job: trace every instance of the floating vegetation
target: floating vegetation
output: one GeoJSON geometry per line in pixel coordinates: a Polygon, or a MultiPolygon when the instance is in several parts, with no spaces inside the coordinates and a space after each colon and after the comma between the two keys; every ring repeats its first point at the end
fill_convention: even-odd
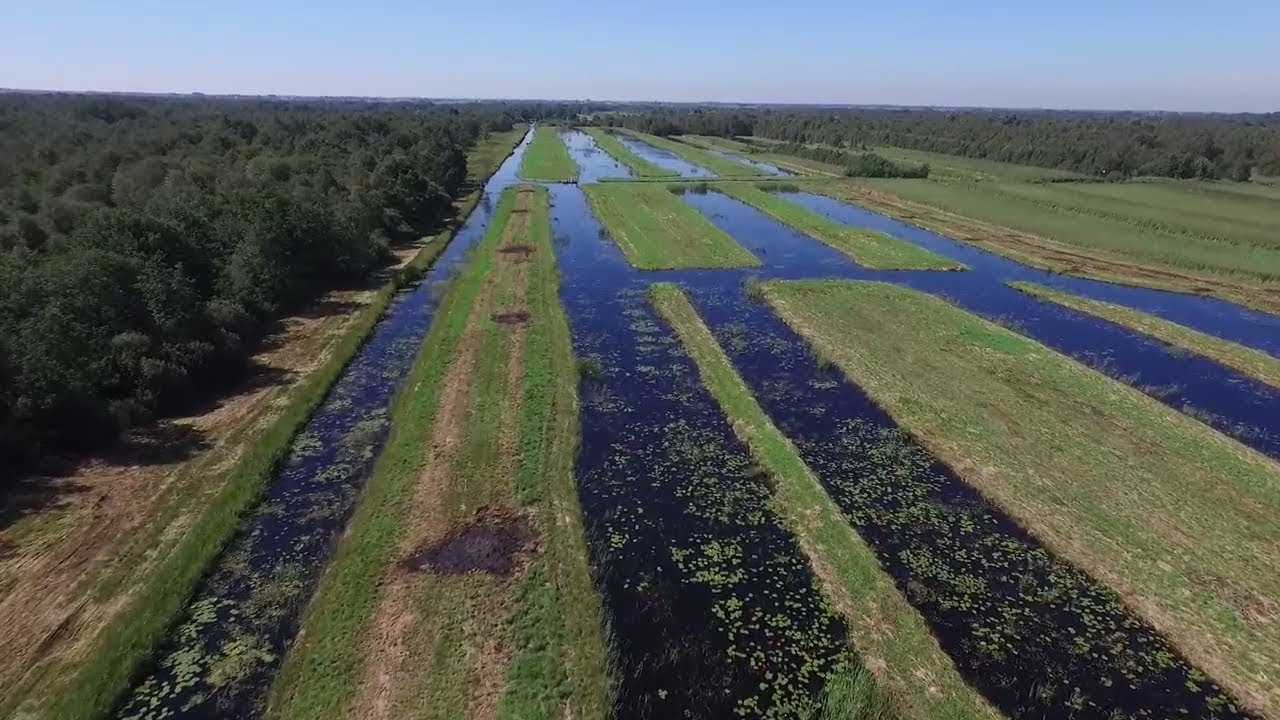
{"type": "Polygon", "coordinates": [[[596,255],[601,239],[592,227],[578,227],[562,250],[563,296],[581,361],[582,439],[577,474],[591,557],[610,618],[616,677],[615,718],[715,717],[798,717],[812,705],[827,677],[836,671],[845,646],[843,625],[818,593],[804,557],[771,508],[772,489],[700,383],[689,359],[649,306],[642,286],[611,287],[594,293],[573,293],[575,287],[589,287],[590,264],[576,264],[574,254],[596,255]]]}
{"type": "Polygon", "coordinates": [[[295,440],[287,461],[278,470],[258,508],[246,518],[217,563],[200,584],[184,615],[161,647],[153,666],[117,710],[117,717],[134,719],[176,717],[253,717],[260,714],[269,684],[297,627],[298,618],[329,558],[335,536],[344,528],[375,455],[388,434],[387,409],[432,322],[439,290],[484,228],[491,214],[487,208],[473,215],[417,288],[401,293],[295,440]]]}
{"type": "Polygon", "coordinates": [[[1055,556],[928,454],[833,368],[821,367],[807,345],[759,305],[718,296],[703,303],[717,306],[711,323],[718,336],[749,322],[752,345],[735,351],[735,343],[720,340],[775,423],[787,435],[904,594],[927,621],[965,679],[1010,717],[1172,717],[1231,718],[1248,716],[1221,688],[1183,659],[1169,643],[1129,611],[1117,595],[1055,556]]]}

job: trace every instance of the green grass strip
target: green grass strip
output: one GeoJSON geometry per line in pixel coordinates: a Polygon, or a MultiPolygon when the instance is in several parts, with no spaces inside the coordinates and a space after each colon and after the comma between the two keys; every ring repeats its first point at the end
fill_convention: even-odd
{"type": "MultiPolygon", "coordinates": [[[[153,655],[209,567],[215,561],[240,524],[242,516],[257,504],[276,469],[288,456],[294,436],[302,430],[331,387],[372,332],[402,285],[416,278],[443,250],[453,235],[451,229],[428,243],[411,262],[412,270],[396,275],[382,288],[336,344],[328,360],[300,383],[275,421],[246,450],[221,490],[213,496],[178,546],[161,563],[137,594],[138,600],[113,619],[85,664],[77,671],[68,688],[60,692],[50,716],[65,720],[103,717],[112,710],[122,695],[129,690],[138,669],[153,655]]],[[[499,161],[483,170],[490,175],[515,146],[507,146],[505,154],[494,150],[492,145],[520,139],[513,133],[496,136],[474,150],[499,161]]],[[[459,208],[459,217],[466,217],[480,200],[476,192],[459,208]]],[[[5,708],[20,701],[15,697],[4,702],[5,708]]]]}
{"type": "Polygon", "coordinates": [[[610,132],[606,129],[601,127],[582,127],[583,131],[592,137],[598,147],[629,169],[636,177],[677,177],[678,173],[659,166],[644,159],[629,149],[610,132]]]}
{"type": "Polygon", "coordinates": [[[587,185],[583,188],[594,212],[632,265],[645,270],[688,268],[732,268],[761,266],[760,260],[663,185],[652,183],[602,183],[587,185]]]}
{"type": "Polygon", "coordinates": [[[692,164],[705,168],[722,177],[740,177],[749,176],[772,177],[769,173],[755,167],[729,159],[694,145],[657,136],[624,129],[620,130],[640,141],[670,153],[692,164]]]}
{"type": "Polygon", "coordinates": [[[484,236],[461,273],[452,281],[415,363],[391,409],[391,433],[368,482],[343,540],[305,615],[300,633],[274,685],[271,717],[307,719],[337,717],[347,711],[359,688],[364,662],[362,637],[382,596],[379,580],[385,567],[393,561],[405,534],[401,514],[409,509],[415,481],[427,451],[426,443],[447,374],[470,314],[493,262],[494,252],[514,205],[514,194],[510,191],[504,192],[484,236]]]}
{"type": "Polygon", "coordinates": [[[507,676],[507,687],[498,707],[498,719],[522,720],[562,717],[594,718],[607,716],[609,697],[606,669],[609,665],[600,603],[591,576],[574,471],[579,435],[578,376],[567,318],[559,299],[559,277],[552,248],[547,197],[544,190],[536,206],[530,243],[537,249],[530,265],[526,303],[532,312],[523,353],[525,358],[519,442],[520,456],[516,471],[516,496],[522,505],[535,510],[544,551],[520,583],[512,627],[518,649],[507,676]]]}
{"type": "Polygon", "coordinates": [[[1274,622],[1280,603],[1280,579],[1273,569],[1280,552],[1280,467],[1272,460],[1136,390],[1025,337],[926,294],[890,284],[872,282],[804,281],[763,283],[762,296],[822,357],[838,366],[939,459],[1063,558],[1109,585],[1198,667],[1213,669],[1213,680],[1266,716],[1280,709],[1269,672],[1280,665],[1280,622],[1274,622]]]}
{"type": "Polygon", "coordinates": [[[964,265],[907,241],[879,231],[842,224],[749,183],[724,183],[712,186],[717,190],[750,205],[763,213],[808,235],[839,251],[863,267],[882,270],[966,270],[964,265]]]}
{"type": "Polygon", "coordinates": [[[570,155],[557,126],[538,125],[534,131],[534,136],[524,155],[520,169],[520,177],[525,180],[541,182],[572,182],[578,180],[579,170],[577,165],[570,155]]]}
{"type": "Polygon", "coordinates": [[[776,480],[774,502],[817,571],[826,594],[850,625],[852,640],[861,658],[874,658],[879,667],[878,680],[872,682],[862,667],[854,662],[828,692],[826,714],[819,717],[842,718],[908,717],[917,718],[990,718],[998,715],[964,682],[919,615],[897,590],[891,578],[881,570],[875,555],[850,526],[790,442],[772,423],[683,292],[670,282],[650,285],[650,300],[676,332],[695,363],[704,382],[755,459],[776,480]],[[856,710],[849,714],[835,712],[837,707],[856,710]]]}
{"type": "Polygon", "coordinates": [[[1280,387],[1280,360],[1266,353],[1177,324],[1147,313],[1111,303],[1085,298],[1031,282],[1011,281],[1010,286],[1035,297],[1098,317],[1150,336],[1182,350],[1211,360],[1255,378],[1274,387],[1280,387]]]}

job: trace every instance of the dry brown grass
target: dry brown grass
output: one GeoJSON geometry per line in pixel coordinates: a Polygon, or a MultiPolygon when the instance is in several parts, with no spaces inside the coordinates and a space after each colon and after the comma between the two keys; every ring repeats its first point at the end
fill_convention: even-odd
{"type": "Polygon", "coordinates": [[[1237,282],[1225,277],[1196,273],[1171,267],[1154,267],[1106,253],[1101,250],[1091,251],[1036,235],[966,217],[929,205],[904,199],[887,192],[860,185],[853,180],[811,185],[809,189],[852,202],[948,237],[966,242],[1034,267],[1077,276],[1112,282],[1216,297],[1267,312],[1280,313],[1280,288],[1237,282]]]}
{"type": "Polygon", "coordinates": [[[0,638],[0,688],[10,688],[38,674],[81,660],[99,633],[167,549],[176,543],[200,506],[199,500],[210,496],[256,434],[272,422],[291,391],[312,371],[323,364],[343,333],[372,298],[373,291],[343,291],[329,294],[320,306],[340,308],[340,312],[303,314],[285,319],[282,332],[252,359],[262,375],[279,375],[281,382],[259,384],[223,398],[203,414],[171,419],[166,424],[198,438],[207,447],[191,457],[146,465],[127,458],[90,458],[66,477],[33,479],[50,484],[60,496],[54,506],[23,519],[0,531],[0,544],[10,548],[0,567],[5,593],[0,602],[0,622],[7,630],[0,638]]]}

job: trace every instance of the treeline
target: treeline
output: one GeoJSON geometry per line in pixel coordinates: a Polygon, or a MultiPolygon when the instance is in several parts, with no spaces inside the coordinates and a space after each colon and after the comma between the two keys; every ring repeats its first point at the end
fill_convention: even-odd
{"type": "Polygon", "coordinates": [[[467,151],[477,139],[545,110],[492,103],[450,106],[41,95],[0,95],[0,471],[52,447],[87,446],[188,404],[203,391],[243,374],[246,360],[277,318],[338,286],[358,282],[386,261],[389,245],[442,221],[467,181],[467,151]]]}
{"type": "Polygon", "coordinates": [[[828,146],[814,146],[797,143],[781,143],[764,145],[752,143],[755,148],[823,162],[843,168],[845,176],[852,177],[885,178],[928,178],[930,171],[929,164],[898,163],[871,152],[851,152],[828,146]]]}
{"type": "Polygon", "coordinates": [[[834,108],[734,109],[651,108],[641,112],[597,115],[598,121],[661,135],[699,134],[729,137],[754,135],[798,144],[820,144],[840,148],[892,146],[1074,171],[1120,180],[1137,175],[1184,178],[1248,180],[1255,171],[1267,175],[1280,175],[1280,113],[1223,115],[1191,114],[1112,113],[1073,111],[960,111],[834,108]]]}

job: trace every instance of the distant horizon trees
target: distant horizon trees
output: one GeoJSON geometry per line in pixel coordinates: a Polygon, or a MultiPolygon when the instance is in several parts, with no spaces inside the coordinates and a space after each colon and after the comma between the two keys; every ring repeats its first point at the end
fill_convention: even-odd
{"type": "Polygon", "coordinates": [[[824,144],[838,149],[889,146],[1060,169],[1112,179],[1151,175],[1181,179],[1214,179],[1249,180],[1255,170],[1264,175],[1280,175],[1280,113],[1227,115],[1138,113],[1134,112],[942,110],[839,108],[722,109],[657,107],[637,112],[603,114],[598,121],[659,135],[699,134],[729,137],[753,135],[799,145],[824,144]]]}

